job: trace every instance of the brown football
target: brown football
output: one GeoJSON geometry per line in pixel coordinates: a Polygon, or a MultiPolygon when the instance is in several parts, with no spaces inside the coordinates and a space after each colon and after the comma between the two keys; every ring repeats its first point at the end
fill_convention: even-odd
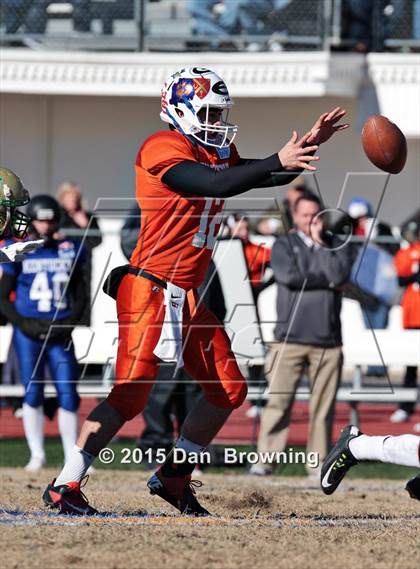
{"type": "Polygon", "coordinates": [[[362,131],[362,142],[363,148],[367,156],[372,163],[379,168],[391,174],[397,174],[402,171],[406,162],[407,154],[407,145],[405,136],[397,126],[384,116],[378,115],[371,115],[364,124],[362,131]]]}

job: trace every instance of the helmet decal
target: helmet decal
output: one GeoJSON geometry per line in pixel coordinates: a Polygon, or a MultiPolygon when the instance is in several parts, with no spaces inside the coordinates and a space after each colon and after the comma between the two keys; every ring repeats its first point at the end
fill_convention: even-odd
{"type": "Polygon", "coordinates": [[[183,102],[187,99],[192,99],[195,94],[194,88],[194,84],[192,79],[181,79],[177,83],[172,84],[172,95],[169,103],[176,106],[178,103],[183,102]]]}
{"type": "Polygon", "coordinates": [[[211,85],[211,83],[209,79],[205,78],[195,78],[193,81],[195,93],[200,99],[203,99],[208,93],[210,89],[211,85]]]}
{"type": "Polygon", "coordinates": [[[223,81],[220,81],[213,85],[212,90],[215,93],[219,95],[226,96],[230,95],[229,94],[226,85],[223,81]]]}
{"type": "MultiPolygon", "coordinates": [[[[198,75],[202,75],[208,73],[212,73],[212,71],[207,68],[204,68],[194,67],[192,70],[193,73],[198,75]]],[[[181,70],[184,71],[186,70],[181,70]]]]}

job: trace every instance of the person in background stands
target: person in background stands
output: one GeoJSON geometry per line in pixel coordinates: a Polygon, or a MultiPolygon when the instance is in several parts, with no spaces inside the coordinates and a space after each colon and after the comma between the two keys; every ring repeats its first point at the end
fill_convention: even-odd
{"type": "Polygon", "coordinates": [[[287,189],[286,197],[277,203],[275,207],[269,209],[262,218],[257,221],[256,232],[261,235],[283,235],[288,233],[293,227],[293,217],[292,213],[294,205],[299,197],[308,189],[305,183],[303,176],[299,176],[287,189]]]}
{"type": "MultiPolygon", "coordinates": [[[[192,19],[192,31],[194,35],[207,36],[212,48],[225,48],[239,49],[231,40],[229,36],[240,34],[254,35],[259,33],[259,22],[266,17],[273,9],[273,0],[188,0],[187,9],[192,19]]],[[[259,49],[258,45],[253,41],[248,42],[249,49],[259,49]]]]}
{"type": "MultiPolygon", "coordinates": [[[[397,253],[394,260],[399,280],[399,285],[404,288],[404,293],[401,301],[403,321],[402,324],[404,329],[420,329],[420,210],[418,210],[414,218],[403,225],[401,233],[406,243],[397,253]]],[[[390,417],[391,422],[398,423],[407,421],[415,410],[415,402],[404,402],[399,407],[390,417]]],[[[417,386],[417,366],[407,366],[403,384],[406,388],[412,388],[417,386]]]]}
{"type": "MultiPolygon", "coordinates": [[[[373,243],[376,237],[393,237],[390,226],[376,218],[372,206],[368,201],[361,197],[353,197],[348,208],[348,212],[353,224],[353,232],[356,237],[362,237],[364,241],[368,240],[373,243]]],[[[363,318],[366,328],[373,329],[386,329],[388,326],[388,320],[390,308],[389,304],[375,297],[375,305],[373,306],[362,303],[362,312],[363,318]]],[[[382,366],[377,365],[375,366],[368,366],[367,375],[378,377],[382,377],[386,375],[386,369],[382,366]]],[[[398,249],[398,246],[392,243],[383,243],[379,242],[377,246],[393,256],[398,249]]],[[[352,256],[352,261],[355,262],[360,249],[363,243],[354,243],[350,248],[352,256]]]]}
{"type": "Polygon", "coordinates": [[[79,324],[90,325],[90,308],[91,290],[92,250],[101,244],[102,238],[99,232],[100,230],[96,217],[84,207],[83,198],[80,186],[76,181],[67,181],[60,184],[57,194],[57,199],[63,211],[62,212],[59,228],[66,234],[66,229],[75,230],[80,230],[80,235],[69,234],[70,239],[81,241],[86,251],[86,262],[84,266],[84,272],[83,276],[87,292],[88,292],[86,306],[81,316],[79,324]],[[88,234],[93,231],[95,234],[88,234]]]}

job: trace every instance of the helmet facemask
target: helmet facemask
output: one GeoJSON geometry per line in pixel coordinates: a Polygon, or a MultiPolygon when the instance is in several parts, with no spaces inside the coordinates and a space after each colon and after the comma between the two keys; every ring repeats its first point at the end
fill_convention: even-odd
{"type": "Polygon", "coordinates": [[[230,106],[224,107],[218,107],[210,104],[206,104],[197,112],[197,116],[199,123],[199,132],[195,133],[191,133],[194,137],[207,145],[221,148],[229,146],[233,141],[236,136],[238,129],[237,125],[229,123],[228,121],[230,106]],[[220,110],[220,116],[219,120],[215,122],[220,124],[215,124],[209,121],[209,117],[213,110],[220,110]]]}
{"type": "Polygon", "coordinates": [[[15,208],[11,208],[0,205],[0,236],[4,238],[14,238],[22,239],[26,237],[31,219],[27,215],[15,208]]]}
{"type": "Polygon", "coordinates": [[[11,232],[14,237],[21,239],[25,238],[27,236],[28,230],[31,220],[29,216],[17,209],[11,209],[11,220],[10,222],[11,232]]]}

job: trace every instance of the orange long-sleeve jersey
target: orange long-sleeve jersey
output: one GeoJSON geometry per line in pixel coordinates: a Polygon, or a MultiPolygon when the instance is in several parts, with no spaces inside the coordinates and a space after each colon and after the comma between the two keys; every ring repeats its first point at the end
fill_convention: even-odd
{"type": "MultiPolygon", "coordinates": [[[[162,178],[167,171],[175,165],[184,161],[193,161],[220,170],[236,165],[240,159],[236,148],[232,143],[228,158],[220,158],[216,150],[192,142],[177,131],[161,131],[148,138],[140,149],[136,161],[136,196],[141,212],[141,226],[138,242],[131,258],[131,264],[142,268],[159,277],[187,290],[198,287],[204,279],[210,261],[212,249],[222,220],[223,199],[201,197],[178,193],[163,183],[162,178]]],[[[198,178],[197,187],[201,183],[198,178]]]]}

